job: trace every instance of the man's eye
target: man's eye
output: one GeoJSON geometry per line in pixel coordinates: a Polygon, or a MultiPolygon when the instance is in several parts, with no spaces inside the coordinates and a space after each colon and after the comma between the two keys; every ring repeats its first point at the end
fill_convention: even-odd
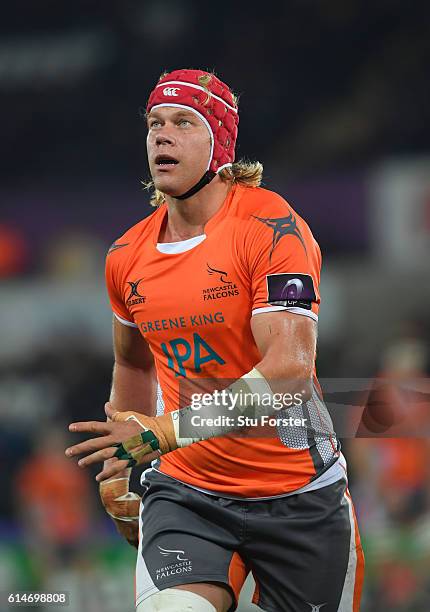
{"type": "Polygon", "coordinates": [[[186,119],[182,119],[179,121],[179,125],[184,126],[186,126],[191,125],[191,121],[190,121],[186,119]]]}
{"type": "Polygon", "coordinates": [[[160,124],[161,126],[160,121],[156,120],[154,120],[149,122],[149,127],[150,129],[156,127],[158,127],[160,124]]]}

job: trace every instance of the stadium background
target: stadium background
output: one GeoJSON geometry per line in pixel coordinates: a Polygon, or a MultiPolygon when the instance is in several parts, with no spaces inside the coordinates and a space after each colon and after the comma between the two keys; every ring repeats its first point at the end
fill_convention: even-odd
{"type": "MultiPolygon", "coordinates": [[[[266,186],[281,193],[309,223],[323,250],[318,366],[320,378],[428,376],[430,239],[430,106],[429,102],[430,12],[428,2],[389,0],[289,0],[256,8],[240,1],[221,6],[184,0],[37,2],[17,2],[3,6],[0,48],[0,103],[2,122],[0,158],[0,412],[1,416],[0,451],[0,590],[64,588],[72,593],[71,611],[132,611],[134,551],[119,539],[99,505],[93,478],[62,457],[69,439],[65,425],[72,420],[99,418],[109,390],[111,366],[110,313],[103,285],[104,255],[110,243],[128,227],[151,211],[140,181],[147,177],[144,124],[139,111],[161,70],[182,67],[212,68],[241,95],[238,155],[264,162],[266,186]]],[[[386,440],[348,439],[343,442],[367,560],[363,612],[430,610],[430,447],[425,431],[420,439],[386,440]]],[[[245,597],[240,611],[252,610],[245,597]]]]}

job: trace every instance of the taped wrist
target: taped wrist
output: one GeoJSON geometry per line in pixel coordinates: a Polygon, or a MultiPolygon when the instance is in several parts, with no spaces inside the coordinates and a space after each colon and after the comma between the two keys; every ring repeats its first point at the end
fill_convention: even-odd
{"type": "Polygon", "coordinates": [[[139,519],[139,508],[141,497],[135,493],[129,491],[129,482],[131,470],[127,470],[126,475],[101,482],[99,488],[100,497],[107,514],[116,520],[126,522],[131,522],[139,519]]]}
{"type": "Polygon", "coordinates": [[[223,395],[224,400],[221,407],[216,401],[209,405],[202,405],[197,409],[191,406],[170,413],[164,416],[171,416],[173,424],[177,447],[185,447],[196,442],[225,435],[241,428],[237,424],[237,417],[248,413],[257,418],[272,412],[272,404],[273,392],[265,377],[254,367],[250,372],[233,382],[225,391],[223,395]],[[225,419],[222,425],[214,425],[210,423],[218,416],[230,417],[225,419]],[[205,424],[197,426],[194,422],[196,415],[200,417],[199,422],[205,424]],[[266,400],[262,403],[262,397],[266,400]],[[198,433],[198,437],[192,434],[198,433]]]}
{"type": "Polygon", "coordinates": [[[121,460],[129,460],[128,468],[145,462],[147,454],[158,451],[161,455],[177,448],[174,435],[173,428],[170,417],[166,414],[159,417],[149,417],[136,412],[117,412],[113,420],[134,420],[141,426],[144,431],[130,438],[124,442],[115,444],[117,450],[114,456],[121,460]]]}
{"type": "Polygon", "coordinates": [[[121,460],[128,460],[128,466],[132,467],[145,462],[148,454],[158,450],[161,455],[210,438],[226,435],[243,427],[237,424],[237,416],[249,414],[257,418],[265,414],[271,414],[273,393],[265,377],[254,367],[250,372],[235,381],[226,389],[221,392],[213,392],[213,404],[199,406],[198,413],[203,425],[196,426],[193,421],[197,411],[194,406],[190,406],[170,412],[158,417],[149,417],[133,412],[117,412],[112,420],[127,420],[132,419],[139,423],[143,430],[122,443],[115,444],[117,450],[114,456],[121,460]],[[224,420],[222,426],[213,424],[215,418],[225,412],[229,418],[224,420]],[[224,401],[221,406],[215,398],[215,393],[222,394],[224,401]],[[260,399],[264,397],[268,400],[264,404],[260,399]]]}

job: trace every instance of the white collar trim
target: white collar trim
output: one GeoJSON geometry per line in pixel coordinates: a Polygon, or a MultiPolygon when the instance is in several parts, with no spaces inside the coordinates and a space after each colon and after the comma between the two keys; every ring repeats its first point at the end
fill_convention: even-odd
{"type": "Polygon", "coordinates": [[[205,240],[207,236],[205,234],[196,236],[186,240],[176,242],[166,243],[157,243],[156,247],[159,252],[166,254],[176,254],[185,252],[194,248],[205,240]]]}

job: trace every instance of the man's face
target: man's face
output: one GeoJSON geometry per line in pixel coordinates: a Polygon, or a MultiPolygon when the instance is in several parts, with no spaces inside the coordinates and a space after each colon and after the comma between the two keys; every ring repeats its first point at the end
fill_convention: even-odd
{"type": "Polygon", "coordinates": [[[148,125],[147,150],[150,171],[155,187],[167,195],[180,195],[186,192],[198,182],[206,171],[209,159],[211,142],[208,130],[204,123],[191,111],[174,107],[162,107],[151,111],[147,118],[148,125]]]}

